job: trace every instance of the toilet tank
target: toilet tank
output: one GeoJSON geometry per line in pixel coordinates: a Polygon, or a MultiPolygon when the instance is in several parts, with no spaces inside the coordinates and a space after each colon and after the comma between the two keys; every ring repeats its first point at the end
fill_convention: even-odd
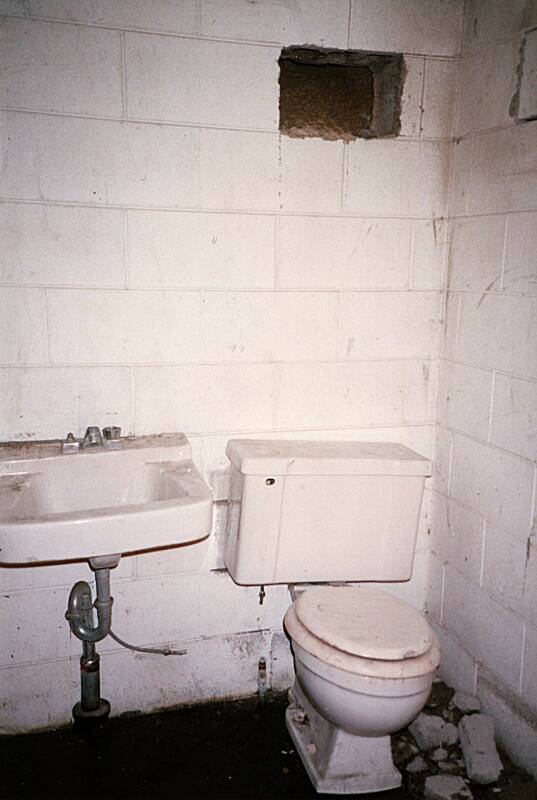
{"type": "Polygon", "coordinates": [[[226,452],[231,462],[231,481],[224,553],[224,562],[233,579],[240,584],[261,584],[336,581],[404,581],[411,577],[417,530],[425,477],[431,474],[431,462],[403,445],[388,443],[245,440],[229,440],[226,452]]]}

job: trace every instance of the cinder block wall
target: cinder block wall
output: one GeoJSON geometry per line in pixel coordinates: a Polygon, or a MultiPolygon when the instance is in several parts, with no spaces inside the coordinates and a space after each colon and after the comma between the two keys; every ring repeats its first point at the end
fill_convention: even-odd
{"type": "MultiPolygon", "coordinates": [[[[29,440],[83,433],[87,424],[120,424],[127,434],[184,430],[193,443],[195,459],[216,494],[213,537],[194,547],[124,558],[113,574],[114,628],[119,635],[136,643],[187,646],[187,657],[134,656],[109,641],[102,643],[103,692],[116,713],[255,692],[259,656],[267,657],[272,686],[284,688],[290,680],[291,661],[280,623],[289,600],[285,587],[270,588],[261,607],[257,588],[237,588],[222,568],[220,544],[227,492],[225,446],[230,435],[398,440],[432,456],[450,150],[450,135],[462,17],[460,0],[303,0],[299,2],[194,0],[4,0],[0,51],[2,143],[0,282],[2,303],[0,440],[29,440]],[[281,138],[278,132],[278,58],[282,45],[307,44],[404,52],[408,71],[403,101],[402,136],[392,140],[345,143],[281,138]]],[[[78,641],[70,638],[64,615],[70,585],[91,573],[84,565],[1,570],[1,731],[19,731],[67,722],[78,693],[78,641]]],[[[412,582],[391,589],[422,609],[427,575],[427,498],[412,582]]]]}
{"type": "Polygon", "coordinates": [[[437,451],[428,610],[439,625],[443,651],[442,670],[452,684],[479,694],[486,709],[495,715],[496,731],[515,759],[537,774],[537,548],[535,536],[535,511],[537,439],[537,122],[517,124],[508,112],[517,88],[517,71],[522,30],[537,26],[536,5],[513,2],[466,2],[449,226],[450,249],[446,321],[438,406],[439,434],[437,451]]]}

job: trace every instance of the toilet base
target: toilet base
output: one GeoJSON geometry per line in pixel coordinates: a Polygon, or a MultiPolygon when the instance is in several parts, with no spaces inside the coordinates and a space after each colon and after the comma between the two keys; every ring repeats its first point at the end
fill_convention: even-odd
{"type": "Polygon", "coordinates": [[[390,736],[376,737],[362,737],[353,735],[338,728],[319,714],[305,697],[297,680],[289,693],[290,704],[286,711],[286,725],[307,772],[317,792],[332,794],[355,794],[377,792],[399,787],[402,781],[401,775],[393,764],[390,736]]]}

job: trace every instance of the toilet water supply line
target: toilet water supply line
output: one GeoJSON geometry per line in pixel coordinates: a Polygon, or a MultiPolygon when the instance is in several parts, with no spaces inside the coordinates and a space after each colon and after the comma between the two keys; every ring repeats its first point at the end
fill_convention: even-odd
{"type": "Polygon", "coordinates": [[[70,592],[67,611],[65,615],[73,634],[83,642],[83,652],[80,660],[81,678],[81,700],[73,709],[74,720],[107,718],[111,707],[107,701],[100,698],[100,672],[99,665],[100,659],[95,648],[95,643],[102,640],[108,635],[124,648],[139,652],[167,655],[185,655],[187,650],[177,650],[134,646],[124,641],[112,632],[111,625],[113,598],[110,593],[110,567],[93,568],[96,579],[96,598],[93,604],[91,586],[85,581],[76,582],[70,592]],[[97,612],[97,625],[94,626],[93,607],[97,612]]]}

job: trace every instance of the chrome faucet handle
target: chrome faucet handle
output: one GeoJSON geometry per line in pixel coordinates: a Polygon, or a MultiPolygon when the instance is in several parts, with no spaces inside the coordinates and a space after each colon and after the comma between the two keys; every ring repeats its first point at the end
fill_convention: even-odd
{"type": "Polygon", "coordinates": [[[107,426],[102,429],[102,434],[105,441],[115,441],[120,439],[122,429],[118,426],[107,426]]]}
{"type": "Polygon", "coordinates": [[[80,448],[80,442],[77,440],[72,432],[69,432],[66,437],[62,444],[62,453],[69,453],[78,452],[80,448]]]}
{"type": "Polygon", "coordinates": [[[89,426],[86,430],[82,444],[82,448],[89,447],[103,446],[103,438],[99,427],[95,426],[89,426]]]}

